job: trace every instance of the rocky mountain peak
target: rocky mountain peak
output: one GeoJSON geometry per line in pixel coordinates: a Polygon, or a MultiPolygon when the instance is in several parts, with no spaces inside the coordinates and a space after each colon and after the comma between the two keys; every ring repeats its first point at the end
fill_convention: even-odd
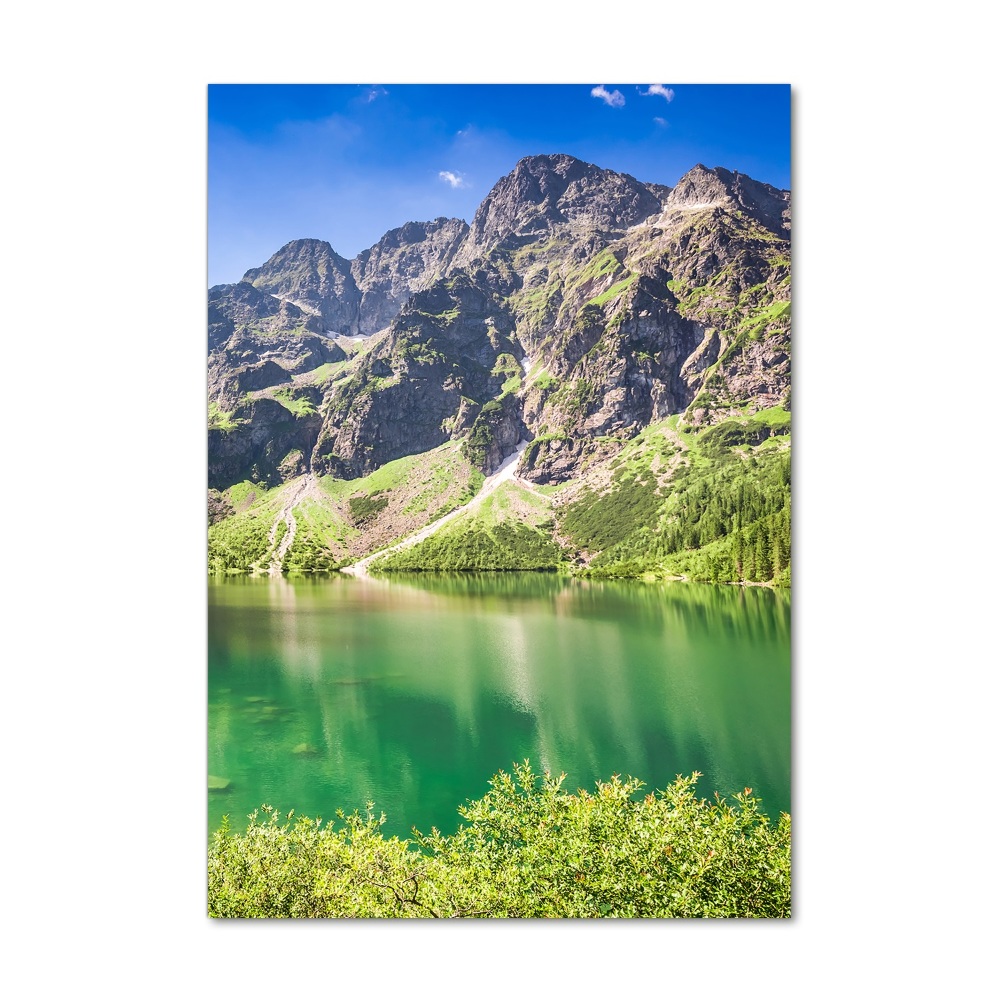
{"type": "Polygon", "coordinates": [[[359,254],[351,264],[351,272],[361,295],[359,330],[361,334],[371,333],[388,326],[410,295],[427,287],[447,270],[469,229],[462,219],[440,217],[430,222],[410,222],[388,232],[372,247],[359,254]]]}
{"type": "Polygon", "coordinates": [[[329,243],[318,239],[309,238],[294,240],[286,244],[268,259],[261,267],[249,269],[241,279],[273,294],[310,289],[322,293],[331,290],[334,283],[350,273],[350,263],[334,251],[329,243]]]}
{"type": "Polygon", "coordinates": [[[439,217],[431,221],[423,222],[407,222],[403,226],[390,230],[371,248],[359,254],[356,262],[366,262],[374,253],[421,243],[427,240],[449,240],[457,235],[460,239],[469,228],[463,219],[439,217]]]}
{"type": "Polygon", "coordinates": [[[248,270],[242,280],[275,297],[292,302],[305,311],[321,317],[328,331],[354,334],[357,330],[357,315],[361,294],[352,275],[350,262],[335,252],[327,241],[316,239],[298,239],[287,243],[260,267],[248,270]]]}
{"type": "Polygon", "coordinates": [[[790,193],[753,179],[744,174],[719,167],[710,169],[699,163],[683,176],[666,200],[665,211],[718,207],[744,212],[773,232],[784,235],[790,228],[790,193]]]}
{"type": "Polygon", "coordinates": [[[476,212],[460,257],[464,263],[508,238],[536,238],[556,228],[574,224],[586,226],[610,234],[618,234],[660,212],[663,207],[660,198],[652,189],[629,175],[601,168],[566,154],[559,153],[525,157],[493,187],[476,212]]]}

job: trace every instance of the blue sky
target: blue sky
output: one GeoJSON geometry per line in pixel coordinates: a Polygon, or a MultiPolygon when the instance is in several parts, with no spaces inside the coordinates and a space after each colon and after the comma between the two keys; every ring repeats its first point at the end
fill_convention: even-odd
{"type": "Polygon", "coordinates": [[[589,84],[563,85],[211,85],[208,92],[208,284],[237,281],[248,268],[259,265],[290,239],[309,237],[325,239],[347,259],[375,243],[389,228],[443,216],[470,219],[490,188],[525,155],[560,152],[652,182],[672,185],[696,163],[730,168],[783,188],[790,187],[790,87],[783,85],[589,84]]]}

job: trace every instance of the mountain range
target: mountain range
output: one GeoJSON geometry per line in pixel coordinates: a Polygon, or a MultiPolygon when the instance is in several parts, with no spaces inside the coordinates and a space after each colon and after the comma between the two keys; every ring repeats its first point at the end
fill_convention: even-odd
{"type": "Polygon", "coordinates": [[[767,581],[787,578],[790,541],[790,194],[731,170],[695,165],[671,188],[557,154],[526,157],[494,185],[470,222],[446,218],[404,224],[349,261],[321,239],[292,240],[235,284],[214,286],[208,293],[209,510],[210,568],[218,572],[329,569],[347,565],[449,517],[433,536],[383,558],[384,569],[509,569],[574,567],[577,571],[767,581]],[[483,482],[516,453],[511,477],[477,500],[483,482]]]}

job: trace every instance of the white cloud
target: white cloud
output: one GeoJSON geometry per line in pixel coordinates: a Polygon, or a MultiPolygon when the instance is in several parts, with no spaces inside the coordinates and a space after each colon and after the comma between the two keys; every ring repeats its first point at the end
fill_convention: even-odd
{"type": "Polygon", "coordinates": [[[614,107],[620,107],[625,105],[625,98],[617,89],[610,92],[602,85],[594,87],[591,91],[591,95],[604,100],[607,105],[614,107]]]}
{"type": "Polygon", "coordinates": [[[468,186],[463,174],[450,171],[440,171],[438,175],[439,179],[449,184],[454,189],[459,188],[463,188],[468,186]]]}
{"type": "Polygon", "coordinates": [[[674,92],[671,88],[668,88],[661,84],[653,84],[645,91],[640,91],[641,96],[662,96],[669,102],[673,100],[674,92]]]}
{"type": "Polygon", "coordinates": [[[653,120],[658,126],[663,127],[667,127],[669,123],[663,118],[658,116],[653,118],[653,120]]]}
{"type": "Polygon", "coordinates": [[[366,95],[366,102],[370,103],[380,96],[387,95],[388,91],[381,87],[372,87],[366,95]]]}

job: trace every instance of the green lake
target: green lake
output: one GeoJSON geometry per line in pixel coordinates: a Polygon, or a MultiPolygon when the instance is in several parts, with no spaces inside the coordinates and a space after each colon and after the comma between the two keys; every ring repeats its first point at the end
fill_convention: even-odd
{"type": "Polygon", "coordinates": [[[349,812],[370,800],[388,816],[383,832],[406,837],[413,826],[451,833],[460,821],[456,807],[485,793],[492,774],[528,757],[536,769],[568,774],[564,787],[572,792],[618,772],[661,789],[678,774],[701,771],[700,795],[754,788],[769,816],[791,809],[791,727],[790,604],[788,593],[761,588],[573,580],[547,574],[417,575],[378,579],[231,579],[208,582],[208,772],[226,787],[208,792],[209,831],[228,813],[233,829],[244,830],[247,814],[264,803],[312,817],[333,818],[337,807],[349,812]]]}

